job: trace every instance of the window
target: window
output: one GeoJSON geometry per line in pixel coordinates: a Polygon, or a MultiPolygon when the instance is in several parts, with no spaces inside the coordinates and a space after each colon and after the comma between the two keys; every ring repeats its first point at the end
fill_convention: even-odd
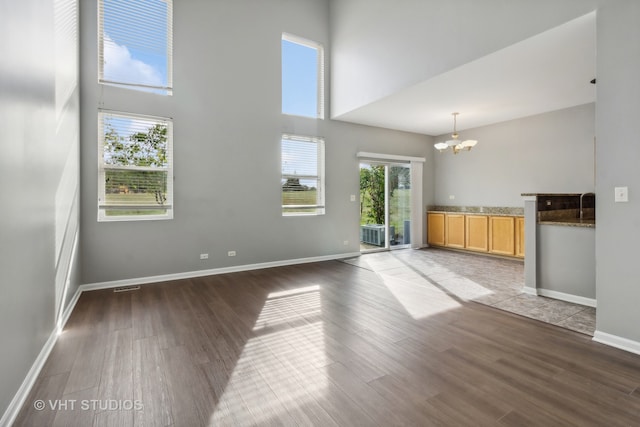
{"type": "Polygon", "coordinates": [[[124,87],[166,95],[170,95],[172,90],[172,0],[98,0],[99,82],[124,87]]]}
{"type": "Polygon", "coordinates": [[[292,115],[324,119],[324,55],[322,46],[317,43],[284,33],[282,39],[282,113],[292,115]]]}
{"type": "Polygon", "coordinates": [[[150,219],[169,219],[173,217],[172,124],[170,119],[113,112],[99,112],[99,164],[98,221],[150,219]]]}
{"type": "Polygon", "coordinates": [[[282,175],[281,179],[282,199],[282,215],[320,215],[325,213],[324,198],[324,140],[320,138],[287,135],[283,135],[281,142],[281,161],[282,175]]]}

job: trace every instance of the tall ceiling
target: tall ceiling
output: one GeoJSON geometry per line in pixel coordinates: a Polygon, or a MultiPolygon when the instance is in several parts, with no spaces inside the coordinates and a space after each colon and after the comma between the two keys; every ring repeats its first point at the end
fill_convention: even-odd
{"type": "Polygon", "coordinates": [[[459,112],[457,129],[462,130],[594,102],[596,94],[595,87],[590,81],[596,77],[596,16],[593,12],[456,68],[369,104],[332,118],[338,120],[437,136],[452,132],[453,123],[452,112],[459,112]]]}

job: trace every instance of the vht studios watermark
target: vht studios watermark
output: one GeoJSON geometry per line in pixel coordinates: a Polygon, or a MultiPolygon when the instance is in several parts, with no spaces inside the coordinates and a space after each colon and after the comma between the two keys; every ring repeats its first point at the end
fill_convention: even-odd
{"type": "Polygon", "coordinates": [[[75,400],[77,399],[57,399],[55,400],[36,400],[33,404],[34,408],[39,411],[45,410],[66,411],[80,410],[85,411],[93,410],[102,411],[138,411],[143,410],[143,403],[138,400],[119,400],[109,399],[105,400],[91,399],[75,400]]]}

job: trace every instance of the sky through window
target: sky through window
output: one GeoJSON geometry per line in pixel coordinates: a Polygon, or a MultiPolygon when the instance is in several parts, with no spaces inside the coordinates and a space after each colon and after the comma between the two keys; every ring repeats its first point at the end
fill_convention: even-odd
{"type": "Polygon", "coordinates": [[[101,42],[101,81],[114,84],[139,85],[138,89],[164,93],[172,86],[171,77],[171,41],[172,33],[171,15],[171,2],[166,0],[101,0],[101,31],[99,35],[101,42]]]}

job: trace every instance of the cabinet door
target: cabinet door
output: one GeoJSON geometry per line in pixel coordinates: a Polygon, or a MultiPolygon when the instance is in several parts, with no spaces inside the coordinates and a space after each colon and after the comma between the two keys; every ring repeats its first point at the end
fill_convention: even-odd
{"type": "Polygon", "coordinates": [[[447,214],[445,218],[445,238],[446,246],[457,248],[465,248],[465,215],[461,214],[447,214]]]}
{"type": "Polygon", "coordinates": [[[466,215],[466,233],[465,237],[466,249],[470,250],[488,252],[488,216],[480,215],[466,215]]]}
{"type": "Polygon", "coordinates": [[[524,217],[516,217],[515,222],[515,244],[516,246],[515,251],[515,255],[519,257],[525,257],[525,238],[524,221],[524,217]]]}
{"type": "Polygon", "coordinates": [[[436,245],[445,246],[445,213],[427,213],[427,241],[429,245],[436,245]]]}
{"type": "Polygon", "coordinates": [[[515,224],[514,217],[489,217],[489,252],[497,254],[513,256],[515,252],[515,224]]]}

